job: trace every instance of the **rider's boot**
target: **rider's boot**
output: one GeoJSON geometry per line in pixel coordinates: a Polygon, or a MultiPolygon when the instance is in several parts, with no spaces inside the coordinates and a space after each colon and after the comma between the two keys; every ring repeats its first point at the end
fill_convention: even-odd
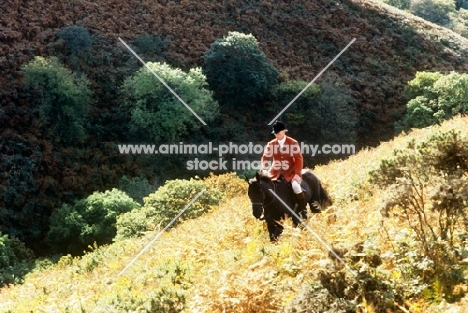
{"type": "Polygon", "coordinates": [[[318,205],[314,203],[315,204],[310,205],[310,209],[312,213],[321,213],[321,210],[320,210],[318,205]]]}
{"type": "Polygon", "coordinates": [[[297,211],[302,219],[307,219],[308,217],[305,198],[304,192],[299,193],[301,194],[296,194],[295,193],[298,206],[298,210],[297,211]]]}

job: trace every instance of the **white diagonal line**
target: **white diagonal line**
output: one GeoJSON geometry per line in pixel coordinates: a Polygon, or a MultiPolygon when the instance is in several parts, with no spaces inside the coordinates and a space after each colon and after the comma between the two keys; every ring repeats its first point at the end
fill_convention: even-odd
{"type": "Polygon", "coordinates": [[[183,213],[200,197],[202,193],[206,191],[206,189],[204,189],[198,193],[177,215],[170,221],[162,231],[157,234],[155,238],[144,247],[132,260],[117,276],[121,276],[140,256],[162,235],[183,213]]]}
{"type": "Polygon", "coordinates": [[[201,121],[203,125],[207,125],[191,108],[187,105],[183,99],[179,97],[175,91],[168,86],[165,81],[154,72],[132,49],[119,37],[118,38],[125,47],[145,66],[172,94],[196,117],[201,121]]]}
{"type": "Polygon", "coordinates": [[[349,271],[355,276],[357,276],[357,275],[346,263],[340,256],[336,254],[336,253],[317,233],[313,231],[311,227],[304,222],[302,218],[295,213],[275,192],[271,189],[268,190],[288,209],[294,217],[295,217],[303,224],[305,228],[315,236],[319,242],[323,244],[327,249],[330,252],[342,263],[345,267],[349,271]]]}
{"type": "Polygon", "coordinates": [[[339,58],[341,54],[345,52],[349,47],[356,39],[355,37],[333,60],[328,63],[328,64],[307,86],[287,105],[286,106],[279,114],[272,119],[268,125],[270,125],[285,111],[295,102],[300,95],[312,85],[315,81],[317,79],[339,58]]]}

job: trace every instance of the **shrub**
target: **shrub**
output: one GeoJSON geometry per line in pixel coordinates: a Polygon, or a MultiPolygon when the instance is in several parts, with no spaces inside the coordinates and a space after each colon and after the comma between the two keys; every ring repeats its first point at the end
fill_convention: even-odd
{"type": "Polygon", "coordinates": [[[410,9],[411,13],[423,18],[436,24],[443,26],[449,22],[448,13],[455,11],[455,2],[452,0],[412,0],[411,2],[410,9]]]}
{"type": "MultiPolygon", "coordinates": [[[[307,134],[307,137],[317,139],[320,137],[321,121],[320,117],[319,100],[321,90],[319,86],[313,83],[291,106],[284,114],[283,120],[290,129],[291,134],[299,140],[301,139],[301,134],[307,134]]],[[[276,85],[272,90],[271,107],[276,107],[279,112],[306,87],[308,83],[304,81],[294,80],[276,85]]]]}
{"type": "Polygon", "coordinates": [[[11,237],[16,237],[31,246],[40,241],[46,230],[48,219],[50,214],[49,207],[46,206],[41,188],[41,183],[37,178],[38,170],[43,158],[42,152],[39,147],[32,146],[27,142],[10,135],[5,135],[0,138],[0,153],[2,156],[0,160],[0,166],[2,170],[0,174],[0,181],[4,182],[0,191],[0,229],[11,237]]]}
{"type": "Polygon", "coordinates": [[[134,43],[136,46],[139,53],[152,59],[153,60],[160,61],[165,58],[167,54],[166,49],[170,42],[170,38],[163,38],[157,35],[153,35],[145,33],[135,39],[134,43]]]}
{"type": "MultiPolygon", "coordinates": [[[[284,114],[282,119],[290,129],[290,134],[299,140],[321,142],[344,142],[355,143],[357,136],[358,115],[355,107],[356,102],[351,95],[351,90],[342,84],[328,80],[319,85],[313,84],[306,90],[299,97],[284,114]]],[[[280,111],[298,94],[306,87],[308,83],[304,81],[293,81],[295,80],[282,83],[275,86],[272,91],[271,101],[279,106],[280,111]]]]}
{"type": "Polygon", "coordinates": [[[221,191],[225,199],[229,199],[238,196],[245,196],[247,193],[248,186],[247,182],[243,179],[239,178],[235,173],[229,173],[217,175],[210,173],[210,175],[204,179],[204,181],[208,190],[215,189],[221,191]]]}
{"type": "Polygon", "coordinates": [[[101,192],[95,192],[87,198],[76,202],[73,206],[65,204],[52,213],[50,225],[50,229],[47,235],[47,241],[55,252],[68,253],[75,255],[81,254],[86,248],[94,243],[101,244],[110,243],[116,234],[116,219],[118,215],[139,208],[140,205],[123,192],[113,188],[111,191],[101,192]]]}
{"type": "MultiPolygon", "coordinates": [[[[133,137],[139,140],[166,141],[173,142],[179,140],[182,136],[199,129],[203,125],[147,68],[143,68],[134,75],[125,80],[123,87],[124,102],[123,109],[131,116],[130,129],[133,137]]],[[[147,65],[172,88],[189,107],[206,122],[214,118],[218,109],[218,103],[212,99],[212,92],[204,88],[208,86],[200,68],[192,69],[187,73],[163,63],[156,63],[148,62],[147,65]]]]}
{"type": "Polygon", "coordinates": [[[439,73],[423,72],[418,72],[413,80],[409,82],[405,90],[406,96],[410,99],[407,105],[407,111],[402,120],[395,123],[395,127],[396,131],[407,130],[412,127],[425,127],[439,123],[458,114],[466,114],[468,111],[468,74],[464,74],[452,73],[447,75],[443,75],[439,73]]]}
{"type": "Polygon", "coordinates": [[[35,59],[22,67],[21,70],[25,78],[25,82],[26,86],[37,87],[40,93],[39,115],[42,122],[46,124],[51,131],[52,135],[57,137],[66,142],[70,142],[74,140],[82,140],[86,138],[85,125],[90,104],[91,90],[89,86],[90,84],[87,78],[83,76],[79,76],[62,66],[56,58],[52,57],[47,59],[42,57],[35,57],[35,59]]]}
{"type": "Polygon", "coordinates": [[[33,265],[34,254],[31,250],[27,248],[23,242],[14,237],[10,237],[7,235],[3,235],[0,231],[0,288],[6,284],[14,284],[23,282],[23,277],[33,268],[34,264],[33,265]]]}
{"type": "Polygon", "coordinates": [[[320,104],[321,137],[323,141],[328,143],[333,142],[338,142],[355,143],[357,139],[358,125],[359,120],[356,105],[356,100],[352,97],[350,88],[337,81],[325,81],[320,84],[321,92],[319,100],[320,104]]]}
{"type": "Polygon", "coordinates": [[[90,49],[93,42],[93,40],[90,34],[88,29],[80,26],[68,26],[63,28],[58,32],[58,36],[63,39],[67,47],[73,52],[79,52],[84,51],[90,49]]]}
{"type": "Polygon", "coordinates": [[[157,190],[156,186],[149,183],[147,179],[139,177],[135,177],[129,180],[125,175],[119,181],[119,190],[123,191],[129,195],[133,199],[142,205],[143,205],[143,198],[147,196],[151,193],[157,190]]]}
{"type": "Polygon", "coordinates": [[[176,179],[168,181],[155,192],[144,198],[144,205],[142,209],[133,211],[119,216],[117,220],[117,233],[116,240],[137,236],[142,232],[153,230],[160,225],[165,226],[199,193],[203,190],[205,190],[200,196],[177,220],[174,225],[185,219],[192,219],[200,216],[211,209],[218,204],[222,196],[221,192],[215,188],[208,188],[204,181],[191,179],[187,180],[176,179]]]}
{"type": "Polygon", "coordinates": [[[9,235],[2,235],[0,232],[0,269],[2,269],[13,264],[18,261],[18,258],[17,258],[11,245],[11,242],[8,236],[9,235]]]}
{"type": "Polygon", "coordinates": [[[387,216],[392,213],[398,218],[406,222],[408,226],[414,233],[425,263],[425,272],[421,273],[425,278],[425,282],[431,285],[436,282],[442,286],[440,294],[444,293],[447,299],[452,295],[451,287],[460,282],[460,273],[453,273],[461,270],[457,265],[459,260],[457,258],[463,254],[458,251],[463,250],[468,216],[466,212],[468,205],[468,186],[466,182],[466,172],[468,168],[468,145],[466,139],[461,137],[460,133],[450,131],[446,133],[436,133],[425,142],[418,144],[411,142],[405,150],[395,150],[393,159],[383,160],[378,168],[370,173],[371,182],[386,189],[386,196],[381,206],[382,215],[387,216]]]}
{"type": "Polygon", "coordinates": [[[407,10],[409,9],[411,4],[411,0],[383,0],[383,2],[387,4],[395,7],[401,10],[407,10]]]}
{"type": "Polygon", "coordinates": [[[249,35],[237,32],[229,32],[227,36],[221,39],[216,40],[203,56],[204,62],[203,72],[206,76],[209,86],[215,93],[216,99],[219,101],[221,108],[238,108],[240,107],[255,108],[255,104],[266,97],[271,89],[278,81],[278,73],[274,66],[268,61],[264,53],[259,49],[257,41],[253,35],[249,35]]]}

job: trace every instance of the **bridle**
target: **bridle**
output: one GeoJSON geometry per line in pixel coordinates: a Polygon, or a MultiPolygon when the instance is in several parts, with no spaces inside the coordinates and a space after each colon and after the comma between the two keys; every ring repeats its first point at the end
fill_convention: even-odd
{"type": "MultiPolygon", "coordinates": [[[[272,205],[275,201],[276,200],[274,196],[268,204],[264,205],[265,197],[265,193],[261,180],[256,182],[260,185],[260,189],[262,194],[262,201],[261,203],[257,202],[252,202],[252,206],[262,206],[263,209],[272,205]]],[[[274,183],[272,181],[274,193],[275,191],[276,193],[276,187],[274,183]]]]}

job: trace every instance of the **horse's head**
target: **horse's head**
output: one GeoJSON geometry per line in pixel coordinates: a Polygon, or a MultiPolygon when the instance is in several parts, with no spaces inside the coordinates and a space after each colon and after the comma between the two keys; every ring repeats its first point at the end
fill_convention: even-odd
{"type": "Polygon", "coordinates": [[[272,184],[272,182],[268,172],[266,171],[258,171],[255,178],[248,180],[249,186],[248,191],[248,195],[252,204],[252,208],[253,214],[257,219],[261,218],[263,212],[265,199],[266,195],[265,195],[267,187],[272,184]]]}
{"type": "Polygon", "coordinates": [[[260,219],[263,213],[264,193],[264,191],[260,181],[255,178],[253,178],[248,181],[249,185],[248,190],[248,195],[250,200],[252,204],[252,211],[255,218],[260,219]]]}

